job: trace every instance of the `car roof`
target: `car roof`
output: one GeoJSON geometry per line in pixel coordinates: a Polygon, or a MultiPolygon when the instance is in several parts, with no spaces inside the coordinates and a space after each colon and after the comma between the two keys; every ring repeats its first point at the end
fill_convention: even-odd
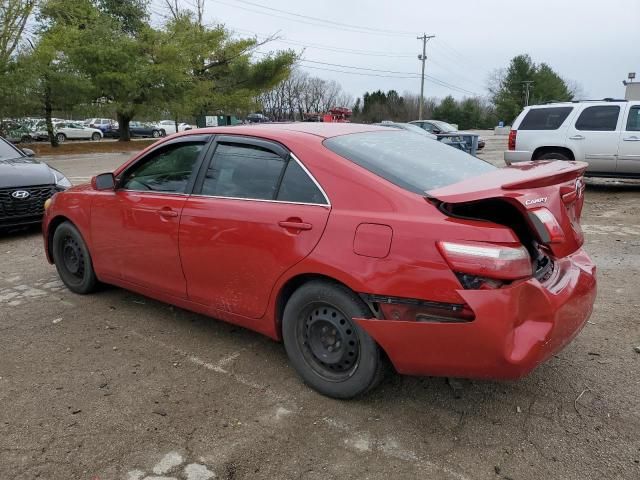
{"type": "Polygon", "coordinates": [[[353,123],[296,122],[294,123],[272,123],[248,125],[240,125],[224,127],[210,127],[187,131],[187,134],[200,134],[205,133],[218,134],[222,133],[229,134],[236,134],[266,136],[296,133],[312,135],[323,138],[328,138],[338,136],[371,131],[388,131],[388,127],[353,123]]]}

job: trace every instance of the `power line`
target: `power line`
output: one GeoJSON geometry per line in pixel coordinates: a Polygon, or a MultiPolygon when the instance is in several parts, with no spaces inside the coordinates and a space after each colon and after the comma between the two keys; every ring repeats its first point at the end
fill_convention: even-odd
{"type": "Polygon", "coordinates": [[[375,33],[379,33],[387,35],[413,35],[414,32],[388,30],[345,23],[328,20],[322,18],[310,16],[288,11],[266,6],[264,5],[246,0],[233,0],[233,1],[249,5],[267,10],[273,11],[297,17],[342,27],[361,30],[367,30],[375,33]]]}
{"type": "Polygon", "coordinates": [[[352,27],[354,28],[340,27],[329,24],[320,24],[316,22],[308,21],[301,19],[292,18],[281,15],[258,10],[218,0],[216,0],[218,4],[222,4],[228,6],[272,17],[284,19],[290,21],[294,21],[301,23],[318,27],[363,34],[389,36],[406,36],[409,34],[387,33],[366,30],[367,27],[352,27]]]}

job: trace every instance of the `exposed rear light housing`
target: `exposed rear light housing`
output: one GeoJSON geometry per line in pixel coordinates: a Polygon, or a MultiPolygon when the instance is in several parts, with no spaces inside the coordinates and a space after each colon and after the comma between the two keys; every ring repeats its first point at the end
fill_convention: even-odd
{"type": "Polygon", "coordinates": [[[565,241],[565,236],[563,231],[557,220],[551,211],[543,207],[528,211],[529,217],[542,243],[546,244],[561,243],[565,241]]]}
{"type": "Polygon", "coordinates": [[[436,243],[443,257],[454,272],[459,273],[464,273],[486,278],[502,280],[514,280],[531,277],[533,273],[532,261],[528,251],[524,246],[508,246],[488,243],[467,241],[440,241],[436,243]]]}
{"type": "Polygon", "coordinates": [[[516,144],[517,130],[516,130],[511,129],[509,133],[508,142],[508,150],[512,151],[516,149],[516,144]]]}

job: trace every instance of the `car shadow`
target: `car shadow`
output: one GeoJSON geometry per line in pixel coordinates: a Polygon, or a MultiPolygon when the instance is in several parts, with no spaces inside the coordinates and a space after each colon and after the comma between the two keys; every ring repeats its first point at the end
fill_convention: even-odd
{"type": "Polygon", "coordinates": [[[42,229],[41,224],[33,224],[35,225],[30,225],[15,227],[0,227],[0,239],[12,239],[24,236],[34,235],[42,233],[42,229]]]}
{"type": "Polygon", "coordinates": [[[640,192],[640,179],[637,180],[633,179],[618,179],[586,178],[585,182],[587,190],[590,191],[607,193],[626,192],[640,192]]]}

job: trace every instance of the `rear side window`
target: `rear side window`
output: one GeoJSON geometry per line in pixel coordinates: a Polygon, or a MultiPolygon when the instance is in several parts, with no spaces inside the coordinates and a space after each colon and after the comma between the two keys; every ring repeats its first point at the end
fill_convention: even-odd
{"type": "Polygon", "coordinates": [[[616,105],[611,105],[607,106],[593,106],[585,108],[576,122],[575,128],[578,130],[587,131],[615,131],[617,125],[620,109],[620,107],[616,105]]]}
{"type": "Polygon", "coordinates": [[[640,131],[640,105],[634,106],[630,108],[627,120],[626,129],[628,131],[640,131]]]}
{"type": "Polygon", "coordinates": [[[335,153],[406,190],[423,195],[425,191],[452,184],[496,169],[493,165],[454,148],[421,135],[406,131],[389,129],[385,131],[373,131],[334,137],[324,141],[324,146],[335,153]]]}
{"type": "Polygon", "coordinates": [[[285,163],[283,158],[271,151],[257,146],[236,144],[219,144],[216,150],[206,174],[202,188],[202,194],[207,195],[237,198],[271,200],[275,199],[277,188],[285,163]]]}
{"type": "Polygon", "coordinates": [[[550,107],[548,108],[533,108],[528,111],[517,130],[555,130],[559,128],[573,109],[573,107],[550,107]]]}
{"type": "Polygon", "coordinates": [[[295,160],[290,159],[286,168],[276,200],[300,203],[327,204],[326,199],[320,190],[309,176],[299,164],[295,160]]]}

